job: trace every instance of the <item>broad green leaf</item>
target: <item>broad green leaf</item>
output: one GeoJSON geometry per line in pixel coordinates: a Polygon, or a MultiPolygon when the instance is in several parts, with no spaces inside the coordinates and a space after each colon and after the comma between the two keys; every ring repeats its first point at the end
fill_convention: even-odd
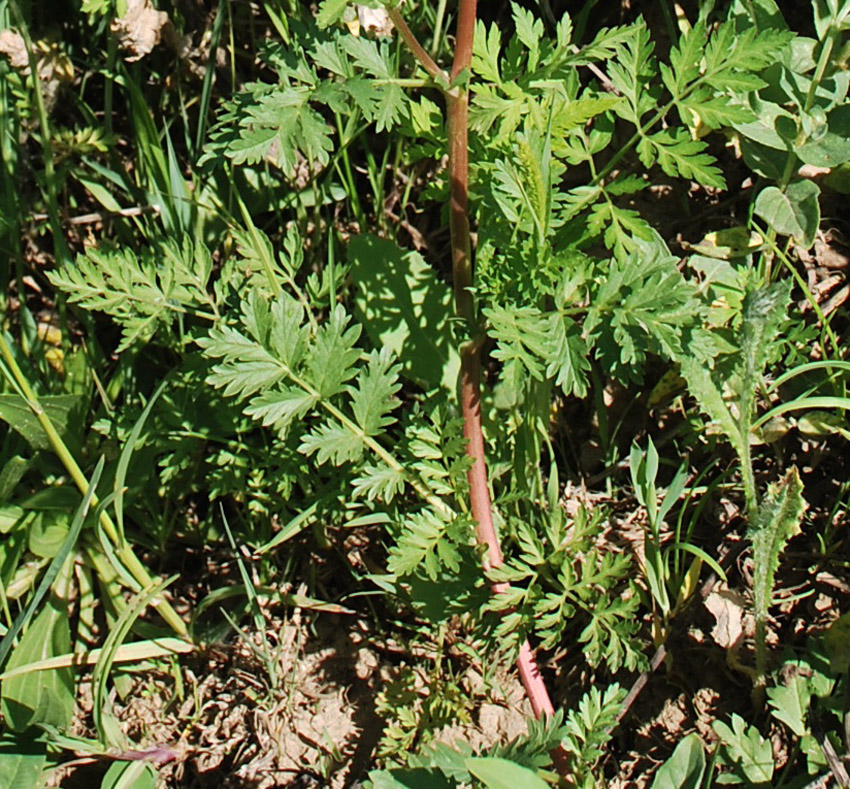
{"type": "Polygon", "coordinates": [[[12,497],[15,489],[30,465],[31,461],[19,455],[15,455],[7,460],[0,471],[0,501],[9,501],[12,497]]]}
{"type": "Polygon", "coordinates": [[[818,167],[835,167],[846,162],[850,161],[850,105],[845,104],[830,111],[827,116],[825,126],[816,130],[802,146],[797,147],[795,151],[803,162],[818,167]]]}
{"type": "MultiPolygon", "coordinates": [[[[191,644],[175,637],[165,637],[144,641],[123,644],[116,650],[114,662],[123,662],[138,663],[142,661],[191,653],[197,648],[191,644]]],[[[81,651],[55,656],[33,664],[29,664],[5,671],[0,675],[0,680],[37,671],[96,664],[102,655],[102,649],[94,649],[90,651],[81,651]]],[[[227,586],[224,590],[235,590],[236,587],[227,586]]]]}
{"type": "Polygon", "coordinates": [[[134,761],[117,761],[112,764],[104,776],[101,783],[101,789],[156,789],[156,773],[151,763],[142,760],[134,761]]]}
{"type": "Polygon", "coordinates": [[[734,0],[729,12],[730,19],[734,19],[737,31],[741,32],[754,26],[760,29],[770,28],[783,29],[787,30],[787,25],[775,0],[734,0]]]}
{"type": "Polygon", "coordinates": [[[796,161],[796,156],[789,148],[781,149],[764,145],[741,136],[740,143],[742,156],[747,166],[757,174],[772,181],[780,181],[788,165],[789,158],[796,161]]]}
{"type": "Polygon", "coordinates": [[[831,28],[840,31],[848,29],[850,25],[850,4],[842,0],[815,0],[813,4],[815,15],[815,27],[819,38],[824,39],[831,28]]]}
{"type": "MultiPolygon", "coordinates": [[[[16,394],[0,394],[0,419],[5,421],[28,442],[33,449],[44,450],[52,448],[48,438],[37,418],[24,399],[16,394]]],[[[85,403],[85,398],[79,395],[46,395],[39,398],[39,402],[54,426],[63,438],[70,438],[75,443],[74,436],[80,432],[80,415],[77,410],[85,403]]]]}
{"type": "Polygon", "coordinates": [[[820,220],[820,209],[818,199],[821,189],[811,180],[798,180],[789,184],[784,193],[776,186],[769,186],[760,192],[754,206],[754,212],[780,234],[793,237],[799,244],[807,248],[813,244],[820,220]]]}
{"type": "MultiPolygon", "coordinates": [[[[74,690],[73,669],[61,668],[11,677],[2,682],[2,713],[6,723],[15,731],[22,731],[33,724],[44,723],[63,729],[71,725],[74,705],[74,690]]],[[[32,622],[9,658],[6,668],[10,670],[15,668],[69,652],[71,645],[70,625],[66,602],[52,595],[48,602],[32,622]]]]}
{"type": "Polygon", "coordinates": [[[353,280],[356,286],[355,309],[358,318],[375,346],[389,348],[401,363],[405,377],[420,384],[427,390],[440,386],[453,397],[456,387],[460,364],[448,319],[451,313],[452,295],[448,286],[437,278],[433,270],[417,252],[405,251],[390,241],[362,233],[350,240],[348,248],[348,256],[353,280]]]}
{"type": "Polygon", "coordinates": [[[795,147],[797,132],[796,122],[793,115],[782,107],[775,103],[762,101],[755,97],[750,102],[750,106],[756,119],[746,123],[733,123],[735,129],[746,138],[771,148],[783,151],[792,151],[795,147]]]}
{"type": "Polygon", "coordinates": [[[450,781],[443,773],[436,769],[419,768],[403,769],[373,771],[369,773],[370,789],[454,789],[457,785],[455,781],[450,781]]]}
{"type": "Polygon", "coordinates": [[[52,558],[58,554],[68,535],[71,521],[71,513],[47,510],[40,513],[31,523],[27,533],[28,539],[28,546],[31,552],[37,556],[44,558],[52,558]]]}
{"type": "Polygon", "coordinates": [[[4,789],[39,789],[42,785],[42,775],[46,762],[46,748],[44,742],[38,742],[26,735],[22,736],[13,736],[7,733],[0,738],[0,786],[4,789]]]}
{"type": "Polygon", "coordinates": [[[831,668],[835,675],[845,674],[850,668],[850,613],[845,613],[832,622],[823,635],[823,645],[829,659],[831,668]]]}
{"type": "Polygon", "coordinates": [[[13,529],[22,523],[27,513],[22,507],[14,504],[4,504],[0,506],[0,534],[6,534],[13,529]]]}
{"type": "Polygon", "coordinates": [[[525,789],[548,789],[548,785],[532,770],[505,759],[490,757],[478,757],[474,758],[467,758],[464,763],[470,773],[483,782],[488,789],[517,789],[521,787],[525,789]]]}
{"type": "Polygon", "coordinates": [[[691,733],[678,743],[672,754],[655,774],[651,789],[699,789],[705,770],[705,751],[700,737],[696,733],[691,733]]]}
{"type": "Polygon", "coordinates": [[[121,211],[122,207],[117,201],[109,190],[102,183],[85,178],[78,174],[74,174],[76,178],[103,207],[108,211],[117,213],[121,211]]]}
{"type": "MultiPolygon", "coordinates": [[[[36,611],[60,574],[64,570],[63,576],[57,583],[57,588],[63,591],[67,583],[67,574],[70,570],[70,565],[67,560],[76,543],[102,472],[105,460],[101,457],[90,479],[90,485],[82,502],[77,508],[69,531],[61,550],[54,556],[25,609],[19,613],[14,622],[0,642],[0,667],[4,666],[5,660],[11,649],[19,632],[30,623],[36,611]]],[[[8,537],[0,545],[5,546],[14,541],[8,537]]]]}

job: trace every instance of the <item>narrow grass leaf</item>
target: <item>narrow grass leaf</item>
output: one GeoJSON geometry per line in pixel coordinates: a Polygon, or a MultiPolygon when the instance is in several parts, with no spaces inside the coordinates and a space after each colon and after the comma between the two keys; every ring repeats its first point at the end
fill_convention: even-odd
{"type": "MultiPolygon", "coordinates": [[[[194,645],[175,637],[166,637],[158,639],[122,644],[116,651],[113,658],[113,663],[129,663],[191,653],[197,649],[194,645]]],[[[0,674],[0,680],[34,672],[59,668],[95,665],[100,659],[103,653],[102,648],[84,652],[71,652],[17,667],[0,674]]]]}
{"type": "Polygon", "coordinates": [[[164,390],[169,380],[167,376],[160,384],[149,399],[126,441],[120,456],[116,471],[114,483],[114,506],[119,539],[118,544],[119,550],[125,546],[124,527],[124,512],[123,503],[126,477],[132,455],[138,442],[145,424],[155,403],[164,390]]]}
{"type": "Polygon", "coordinates": [[[89,487],[83,500],[77,509],[62,547],[51,562],[42,580],[27,607],[17,618],[0,643],[0,667],[2,667],[11,649],[18,634],[31,620],[36,610],[47,593],[71,551],[75,545],[89,508],[104,467],[105,459],[101,457],[92,475],[89,487]]]}
{"type": "Polygon", "coordinates": [[[172,577],[147,587],[133,596],[112,627],[104,643],[92,674],[93,702],[93,716],[98,735],[104,745],[116,745],[120,747],[123,743],[115,741],[115,730],[111,723],[111,715],[108,711],[108,698],[107,687],[110,671],[120,647],[138,618],[153,601],[177,576],[172,577]]]}

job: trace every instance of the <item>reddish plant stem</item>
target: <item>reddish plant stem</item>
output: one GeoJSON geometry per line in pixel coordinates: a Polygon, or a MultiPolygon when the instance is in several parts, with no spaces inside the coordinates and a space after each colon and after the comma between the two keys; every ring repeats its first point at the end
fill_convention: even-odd
{"type": "Polygon", "coordinates": [[[455,50],[452,71],[452,79],[456,78],[462,70],[470,67],[474,40],[474,33],[477,11],[477,0],[459,0],[458,20],[457,24],[455,50]]]}
{"type": "MultiPolygon", "coordinates": [[[[473,460],[468,476],[470,488],[470,508],[475,521],[478,542],[486,547],[485,568],[494,568],[503,565],[503,558],[493,521],[480,410],[480,382],[482,349],[486,336],[478,321],[472,288],[473,284],[468,196],[469,169],[468,154],[468,91],[464,85],[453,85],[442,89],[447,102],[448,166],[450,185],[450,201],[449,208],[455,313],[465,322],[470,338],[461,348],[461,402],[468,456],[473,460]]],[[[536,717],[554,715],[554,709],[527,639],[522,643],[517,661],[520,677],[536,717]]],[[[476,0],[460,0],[456,37],[455,54],[451,74],[453,80],[470,67],[476,16],[476,0]]],[[[421,65],[438,84],[445,78],[444,73],[424,50],[396,8],[389,11],[391,20],[421,65]]],[[[559,745],[551,754],[557,770],[565,778],[569,772],[568,755],[559,745]]],[[[505,584],[494,583],[490,586],[495,595],[505,590],[505,584]]]]}
{"type": "MultiPolygon", "coordinates": [[[[474,463],[467,474],[470,488],[470,507],[476,526],[478,542],[488,548],[484,564],[487,569],[503,565],[503,558],[493,522],[480,413],[480,378],[481,338],[465,343],[461,351],[461,402],[464,421],[464,435],[467,440],[466,452],[474,463]]],[[[494,593],[502,592],[502,585],[493,584],[494,593]]]]}
{"type": "MultiPolygon", "coordinates": [[[[493,568],[503,565],[503,558],[493,520],[481,419],[480,398],[481,357],[485,336],[478,323],[474,302],[468,198],[469,167],[468,156],[468,90],[463,86],[457,86],[454,91],[447,92],[448,147],[450,188],[450,226],[455,306],[457,315],[465,321],[472,337],[461,349],[461,399],[467,455],[474,461],[468,475],[470,490],[470,508],[474,519],[479,543],[487,547],[485,566],[493,568]]],[[[526,639],[521,645],[517,663],[520,676],[536,717],[554,715],[554,709],[529,644],[526,639]]],[[[460,0],[452,78],[456,79],[471,63],[476,13],[476,0],[460,0]]],[[[559,745],[551,754],[557,770],[563,776],[568,775],[568,755],[559,745]]],[[[504,584],[493,584],[491,588],[496,595],[504,589],[504,584]]]]}
{"type": "Polygon", "coordinates": [[[437,65],[412,32],[397,7],[387,8],[390,20],[415,57],[432,79],[438,82],[448,82],[448,77],[442,69],[437,65]]]}

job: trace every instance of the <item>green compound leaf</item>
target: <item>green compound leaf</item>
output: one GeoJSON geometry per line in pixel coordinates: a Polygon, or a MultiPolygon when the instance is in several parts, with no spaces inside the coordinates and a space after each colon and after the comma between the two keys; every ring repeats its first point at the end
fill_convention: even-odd
{"type": "Polygon", "coordinates": [[[692,140],[685,129],[660,131],[648,137],[643,138],[639,144],[637,150],[642,163],[648,167],[657,161],[662,170],[672,177],[681,177],[695,180],[702,185],[725,189],[726,185],[721,172],[716,165],[716,160],[706,152],[707,144],[701,140],[692,140]]]}
{"type": "Polygon", "coordinates": [[[118,353],[138,342],[148,342],[159,328],[170,326],[176,317],[210,305],[211,299],[206,290],[212,269],[212,258],[204,245],[184,238],[182,244],[169,240],[155,250],[148,250],[138,255],[129,248],[112,251],[89,249],[85,255],[78,255],[75,262],[47,275],[52,284],[68,294],[69,301],[86,309],[107,312],[122,328],[123,334],[118,353]]]}
{"type": "Polygon", "coordinates": [[[316,23],[320,29],[324,29],[337,22],[342,18],[349,1],[350,0],[322,0],[319,7],[319,12],[316,19],[316,23]]]}
{"type": "Polygon", "coordinates": [[[399,368],[390,349],[385,347],[378,351],[373,351],[369,356],[366,367],[360,369],[355,387],[348,388],[352,395],[351,405],[355,420],[366,436],[376,436],[397,420],[389,414],[397,405],[395,395],[401,387],[398,377],[399,368]]]}
{"type": "Polygon", "coordinates": [[[731,727],[722,721],[716,721],[711,725],[719,737],[722,745],[719,752],[720,762],[730,768],[732,781],[726,779],[725,783],[736,782],[769,786],[773,776],[774,766],[772,747],[770,741],[763,738],[755,726],[747,726],[743,718],[733,713],[731,727]]]}
{"type": "Polygon", "coordinates": [[[341,305],[336,305],[327,324],[319,329],[315,342],[307,362],[308,380],[321,398],[331,397],[341,391],[344,383],[356,374],[355,365],[361,352],[355,346],[362,328],[358,325],[349,326],[350,318],[341,305]]]}
{"type": "Polygon", "coordinates": [[[255,103],[247,107],[241,120],[238,138],[229,143],[224,152],[237,163],[258,163],[267,158],[273,161],[286,175],[292,175],[298,162],[299,153],[311,163],[324,167],[328,162],[333,145],[329,128],[321,115],[309,105],[311,90],[305,87],[281,87],[258,97],[255,103]]]}

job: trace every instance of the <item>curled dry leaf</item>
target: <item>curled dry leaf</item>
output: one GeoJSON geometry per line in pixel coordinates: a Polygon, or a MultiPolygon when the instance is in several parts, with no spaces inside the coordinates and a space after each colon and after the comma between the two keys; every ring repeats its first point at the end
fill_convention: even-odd
{"type": "Polygon", "coordinates": [[[742,594],[721,586],[709,594],[705,599],[705,606],[714,617],[716,622],[711,634],[716,644],[725,649],[735,648],[739,643],[744,633],[744,618],[745,600],[742,594]]]}
{"type": "MultiPolygon", "coordinates": [[[[70,58],[62,51],[58,43],[45,40],[39,40],[32,43],[39,78],[44,82],[68,83],[73,79],[74,71],[70,58]]],[[[13,68],[21,69],[25,76],[29,74],[29,59],[24,38],[20,33],[11,29],[5,29],[0,32],[0,54],[5,55],[13,68]]]]}
{"type": "Polygon", "coordinates": [[[7,57],[11,66],[15,68],[27,69],[29,65],[28,57],[24,40],[22,36],[16,31],[9,29],[0,30],[0,53],[7,57]]]}
{"type": "Polygon", "coordinates": [[[357,5],[357,11],[360,27],[369,34],[381,38],[391,37],[393,29],[393,25],[389,17],[387,10],[383,7],[371,8],[365,5],[357,5]]]}
{"type": "Polygon", "coordinates": [[[125,52],[125,59],[130,62],[134,62],[149,54],[159,42],[162,34],[162,30],[168,21],[168,14],[153,8],[149,0],[127,0],[127,6],[126,11],[121,17],[114,20],[111,27],[112,31],[118,36],[120,46],[125,52]]]}

